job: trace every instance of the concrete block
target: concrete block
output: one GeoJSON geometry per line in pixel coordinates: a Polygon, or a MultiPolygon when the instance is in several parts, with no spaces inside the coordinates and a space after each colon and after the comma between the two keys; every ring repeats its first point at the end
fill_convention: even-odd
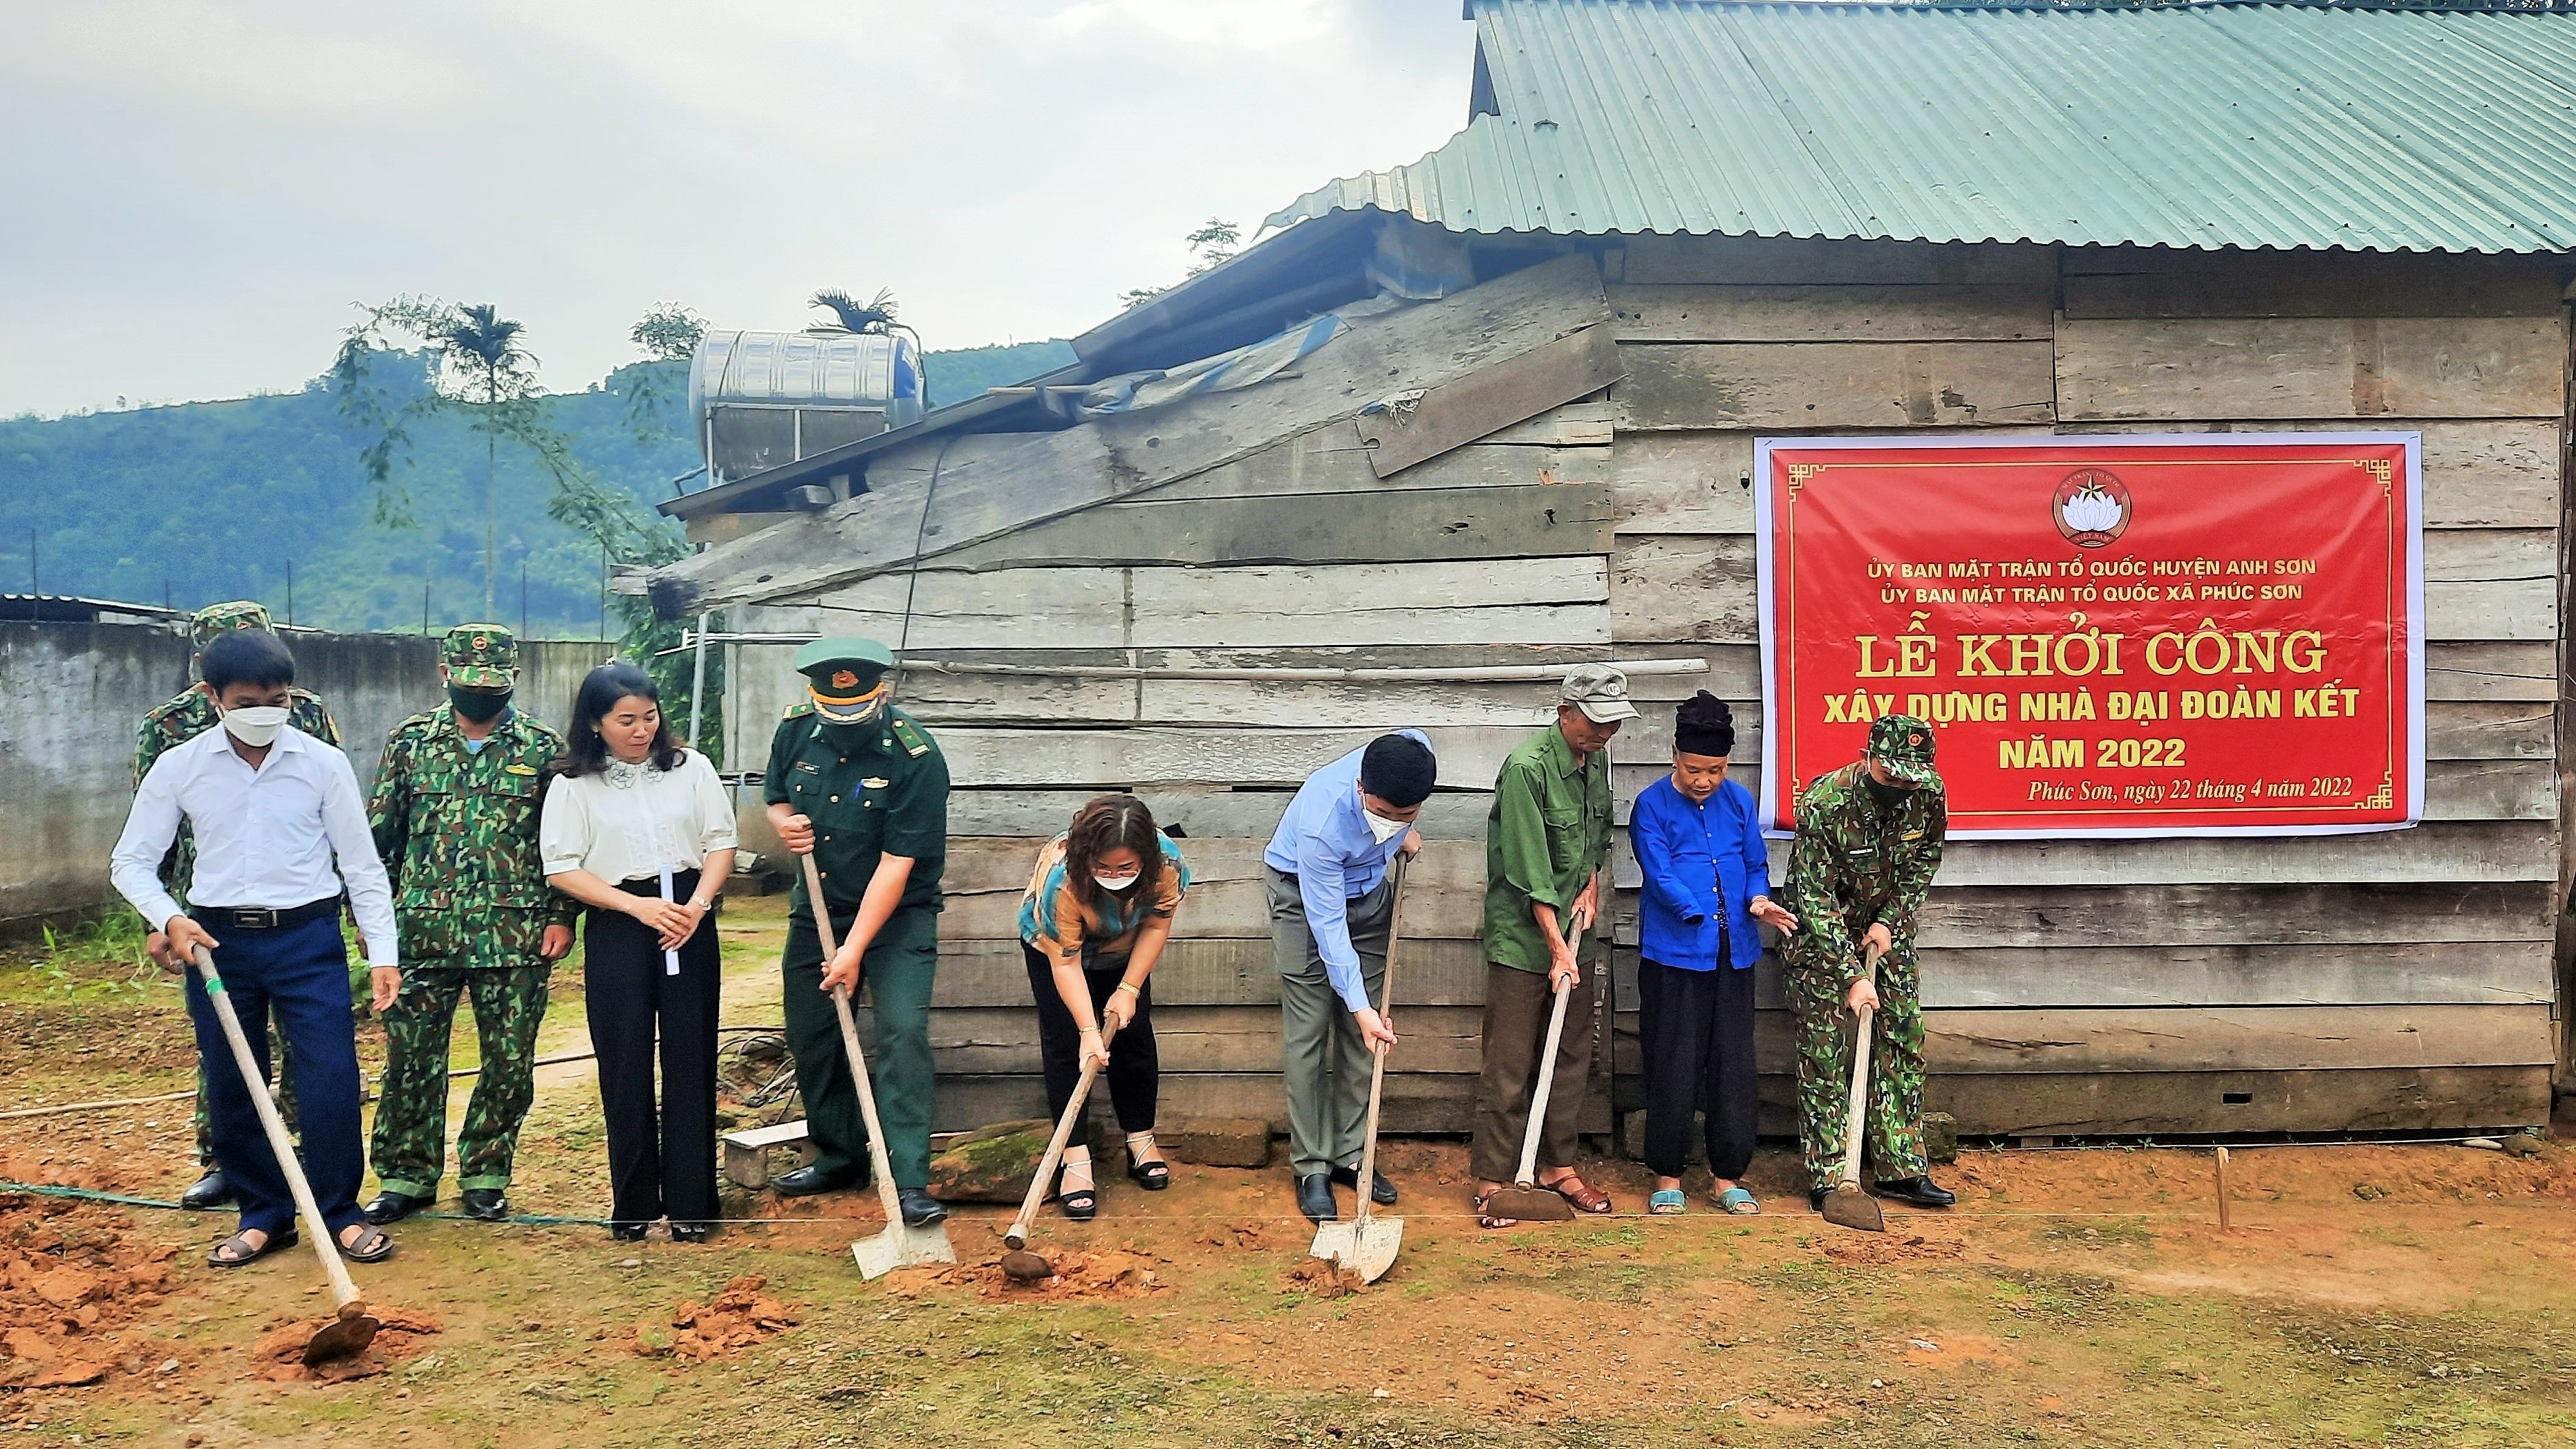
{"type": "Polygon", "coordinates": [[[1198,1165],[1249,1168],[1267,1167],[1271,1158],[1271,1129],[1268,1120],[1253,1118],[1184,1118],[1157,1132],[1157,1139],[1167,1155],[1176,1161],[1198,1165]]]}

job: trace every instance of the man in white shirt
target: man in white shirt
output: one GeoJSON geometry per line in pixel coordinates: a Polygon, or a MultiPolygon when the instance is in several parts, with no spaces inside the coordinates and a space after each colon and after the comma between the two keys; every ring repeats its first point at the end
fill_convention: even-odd
{"type": "MultiPolygon", "coordinates": [[[[321,1214],[353,1262],[380,1262],[393,1248],[385,1234],[365,1222],[357,1202],[363,1171],[360,1094],[346,955],[337,920],[344,886],[369,953],[374,1010],[386,1010],[399,987],[396,926],[387,876],[376,853],[353,771],[342,752],[286,725],[295,661],[274,634],[238,630],[208,645],[200,666],[222,724],[164,753],[145,776],[113,856],[113,883],[184,961],[201,945],[212,951],[263,1077],[271,1010],[297,1064],[304,1164],[321,1214]],[[183,912],[159,880],[157,868],[185,818],[199,847],[189,911],[183,912]]],[[[239,1195],[240,1231],[209,1255],[212,1266],[236,1267],[296,1244],[295,1204],[200,977],[190,970],[185,987],[209,1093],[216,1151],[239,1195]]]]}

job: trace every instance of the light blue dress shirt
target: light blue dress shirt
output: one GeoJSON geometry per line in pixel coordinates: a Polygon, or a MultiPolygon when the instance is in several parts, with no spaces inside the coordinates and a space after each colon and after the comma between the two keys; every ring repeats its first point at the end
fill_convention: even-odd
{"type": "MultiPolygon", "coordinates": [[[[1358,786],[1363,749],[1350,752],[1312,774],[1294,796],[1264,853],[1265,864],[1297,878],[1308,924],[1333,989],[1352,1012],[1370,1008],[1357,951],[1350,940],[1347,919],[1348,903],[1370,893],[1382,882],[1391,859],[1405,838],[1402,832],[1380,844],[1366,824],[1358,786]]],[[[1398,732],[1430,748],[1430,739],[1418,729],[1398,732]]]]}

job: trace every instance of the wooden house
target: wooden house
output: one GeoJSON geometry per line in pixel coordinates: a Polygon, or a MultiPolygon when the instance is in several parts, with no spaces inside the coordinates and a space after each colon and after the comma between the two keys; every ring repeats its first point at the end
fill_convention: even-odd
{"type": "MultiPolygon", "coordinates": [[[[1932,1104],[1972,1134],[2179,1134],[2492,1128],[2545,1121],[2557,1064],[2568,865],[2561,735],[2571,247],[2576,249],[2576,17],[2205,6],[2140,12],[1470,0],[1479,40],[1469,128],[1415,165],[1334,183],[1298,201],[1246,254],[1085,334],[1063,371],[667,506],[709,550],[648,580],[666,615],[725,615],[733,758],[749,767],[791,690],[789,643],[820,631],[865,633],[902,646],[901,699],[937,730],[956,778],[935,1030],[942,1129],[1032,1113],[1043,1099],[1012,915],[1035,848],[1092,792],[1133,788],[1181,828],[1198,882],[1155,988],[1169,1113],[1281,1116],[1274,983],[1257,858],[1301,776],[1389,727],[1428,729],[1442,765],[1400,966],[1391,1128],[1465,1131],[1477,1058],[1485,796],[1503,753],[1549,716],[1553,671],[1578,660],[1629,661],[1646,714],[1611,746],[1624,799],[1666,764],[1673,702],[1704,686],[1739,704],[1743,776],[1760,760],[1751,452],[1759,434],[2400,429],[2422,432],[2429,693],[2424,822],[2402,832],[2293,839],[1963,841],[1950,850],[1923,933],[1932,1104]],[[1181,368],[1325,314],[1340,331],[1252,385],[1101,413],[1104,379],[1181,368]]],[[[1762,994],[1767,1126],[1785,1130],[1788,1024],[1776,978],[1762,994]]],[[[1617,1070],[1632,1073],[1633,944],[1618,959],[1617,1070]]],[[[1617,937],[1632,944],[1634,864],[1622,856],[1617,937]]],[[[1594,1127],[1633,1090],[1595,1082],[1594,1127]]]]}

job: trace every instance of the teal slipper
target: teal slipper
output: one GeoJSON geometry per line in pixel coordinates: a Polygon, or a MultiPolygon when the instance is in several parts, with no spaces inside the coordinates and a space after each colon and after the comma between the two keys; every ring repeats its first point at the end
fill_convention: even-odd
{"type": "Polygon", "coordinates": [[[1653,1191],[1649,1196],[1648,1209],[1652,1215],[1674,1215],[1686,1212],[1687,1199],[1685,1193],[1677,1189],[1653,1191]]]}
{"type": "Polygon", "coordinates": [[[1717,1205],[1725,1212],[1732,1215],[1756,1215],[1761,1210],[1758,1201],[1749,1191],[1739,1185],[1727,1189],[1716,1198],[1717,1205]]]}

